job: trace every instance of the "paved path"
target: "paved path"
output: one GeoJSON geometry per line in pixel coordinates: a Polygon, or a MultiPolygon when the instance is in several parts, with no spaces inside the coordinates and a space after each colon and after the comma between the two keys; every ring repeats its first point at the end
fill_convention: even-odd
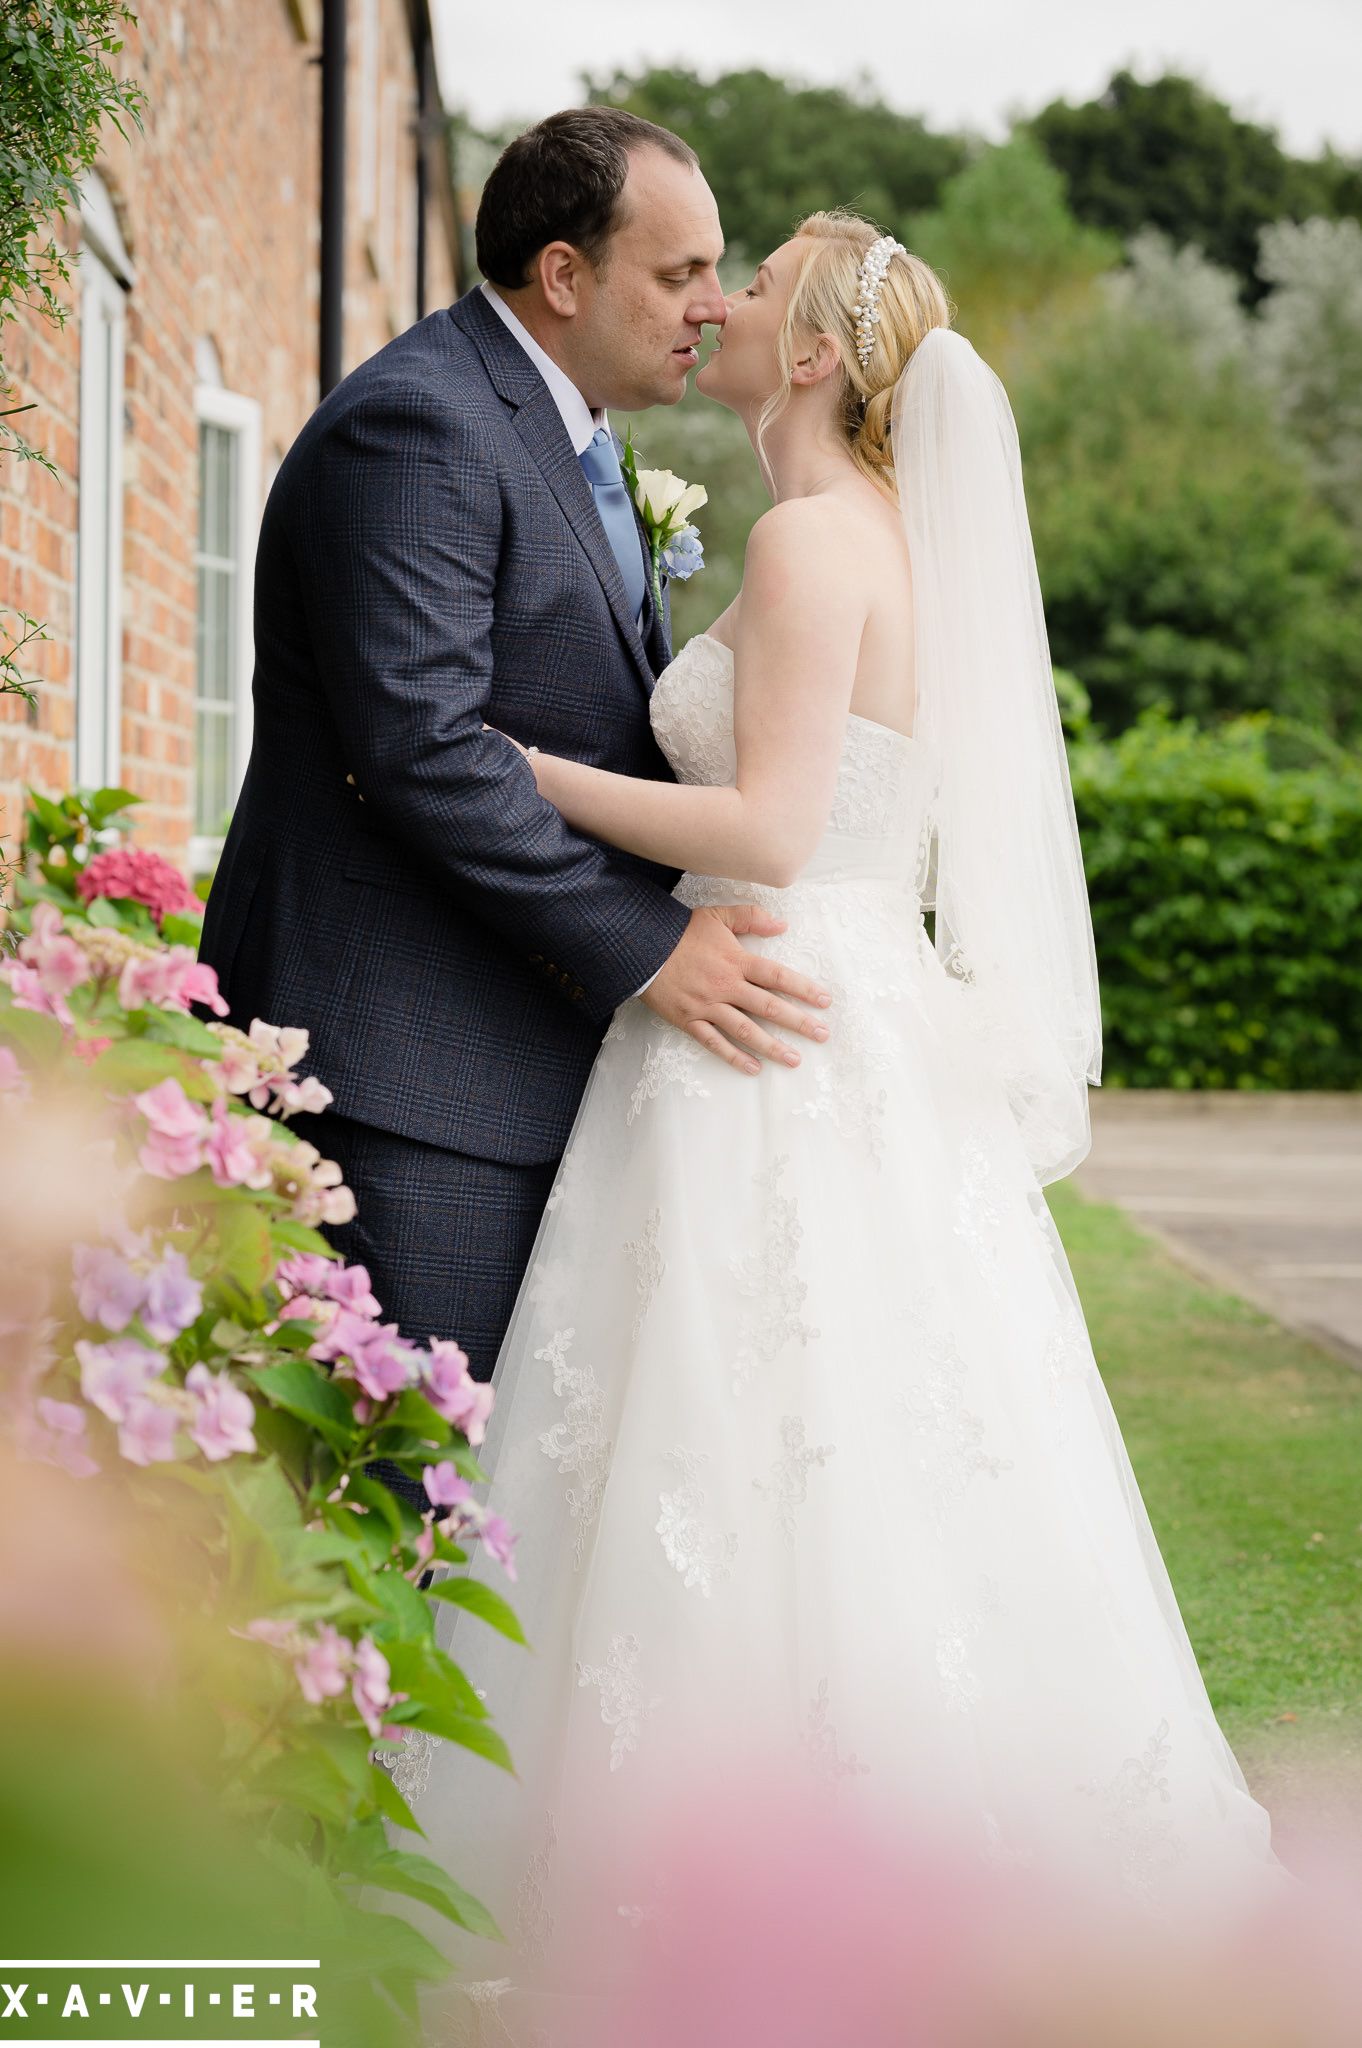
{"type": "Polygon", "coordinates": [[[1248,1299],[1362,1369],[1362,1095],[1099,1090],[1092,1091],[1093,1149],[1074,1179],[1083,1193],[1119,1204],[1184,1263],[1212,1283],[1248,1299]]]}

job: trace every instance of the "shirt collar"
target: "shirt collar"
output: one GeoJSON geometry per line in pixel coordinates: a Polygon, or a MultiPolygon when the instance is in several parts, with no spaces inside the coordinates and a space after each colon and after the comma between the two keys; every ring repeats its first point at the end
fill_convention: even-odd
{"type": "Polygon", "coordinates": [[[608,424],[604,411],[593,414],[579,390],[566,373],[547,353],[523,324],[510,306],[485,280],[480,287],[481,292],[538,370],[553,397],[575,452],[579,457],[591,442],[597,429],[608,424]]]}

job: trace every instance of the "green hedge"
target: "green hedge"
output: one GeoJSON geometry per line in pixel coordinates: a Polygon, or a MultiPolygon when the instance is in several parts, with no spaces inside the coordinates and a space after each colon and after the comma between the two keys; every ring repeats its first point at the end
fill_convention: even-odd
{"type": "Polygon", "coordinates": [[[1362,1086],[1362,763],[1341,749],[1267,714],[1245,717],[1210,730],[1152,711],[1115,740],[1080,738],[1071,746],[1071,764],[1093,914],[1105,1023],[1105,1081],[1134,1087],[1350,1089],[1362,1086]]]}

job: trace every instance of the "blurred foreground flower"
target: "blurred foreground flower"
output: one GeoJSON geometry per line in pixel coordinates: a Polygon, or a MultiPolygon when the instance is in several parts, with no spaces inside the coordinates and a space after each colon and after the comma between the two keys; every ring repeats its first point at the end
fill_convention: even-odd
{"type": "MultiPolygon", "coordinates": [[[[308,1053],[308,1033],[255,1020],[247,1033],[228,1027],[214,972],[196,959],[188,888],[151,857],[115,849],[81,862],[117,792],[104,792],[85,817],[47,804],[0,969],[0,1116],[13,1203],[0,1286],[0,1385],[13,1451],[73,1516],[127,1516],[160,1539],[141,1555],[156,1602],[168,1612],[169,1695],[195,1732],[207,1792],[264,1831],[275,1853],[358,1908],[360,1891],[414,1894],[461,1926],[496,1932],[485,1910],[433,1862],[390,1846],[386,1829],[417,1826],[386,1765],[409,1728],[465,1746],[509,1770],[511,1762],[479,1696],[435,1640],[435,1612],[480,1540],[514,1578],[511,1533],[471,1498],[492,1390],[471,1380],[466,1356],[443,1335],[422,1346],[385,1322],[365,1269],[345,1266],[317,1230],[356,1213],[338,1167],[292,1133],[286,1119],[331,1101],[320,1080],[296,1072],[308,1053]],[[419,1511],[373,1474],[385,1459],[415,1480],[431,1465],[458,1475],[461,1489],[419,1511]],[[428,1595],[421,1583],[434,1566],[443,1577],[428,1595]]],[[[447,1967],[416,1929],[368,1912],[386,1987],[411,2010],[415,1982],[447,1967]]],[[[490,1587],[481,1589],[477,1613],[515,1642],[524,1641],[513,1611],[490,1587]]]]}

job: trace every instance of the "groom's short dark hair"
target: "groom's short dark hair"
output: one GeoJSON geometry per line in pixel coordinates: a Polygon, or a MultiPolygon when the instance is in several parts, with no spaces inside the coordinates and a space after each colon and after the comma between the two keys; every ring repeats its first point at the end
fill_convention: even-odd
{"type": "Polygon", "coordinates": [[[697,154],[675,134],[619,107],[595,105],[555,113],[516,138],[502,153],[483,188],[476,221],[477,266],[489,282],[513,290],[526,284],[533,257],[550,242],[564,240],[580,250],[596,269],[603,267],[610,238],[620,224],[620,200],[628,173],[629,151],[650,145],[680,162],[698,168],[697,154]]]}

